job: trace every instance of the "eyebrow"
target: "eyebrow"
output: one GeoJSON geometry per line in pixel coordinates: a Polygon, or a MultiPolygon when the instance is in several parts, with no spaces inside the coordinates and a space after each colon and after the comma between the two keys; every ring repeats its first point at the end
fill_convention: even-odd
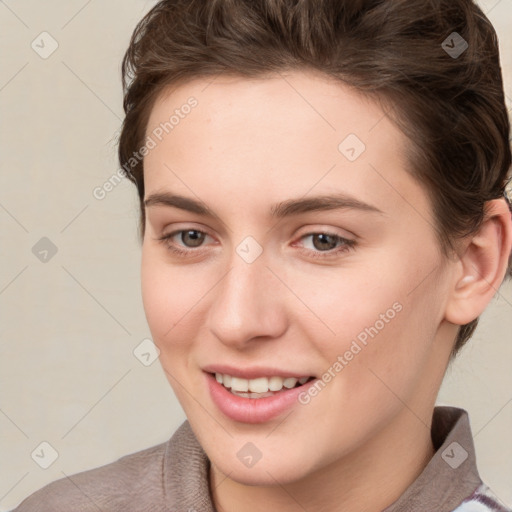
{"type": "MultiPolygon", "coordinates": [[[[339,209],[351,209],[384,215],[384,212],[375,206],[364,202],[346,194],[333,194],[329,195],[323,195],[305,198],[291,199],[272,205],[270,211],[271,217],[278,219],[305,213],[319,211],[325,211],[339,209]]],[[[191,198],[166,192],[152,193],[144,201],[144,207],[160,206],[174,207],[211,218],[220,219],[214,212],[203,203],[191,198]]]]}

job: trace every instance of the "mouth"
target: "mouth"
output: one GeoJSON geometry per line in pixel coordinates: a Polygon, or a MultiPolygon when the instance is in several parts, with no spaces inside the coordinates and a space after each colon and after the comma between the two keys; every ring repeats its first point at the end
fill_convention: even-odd
{"type": "MultiPolygon", "coordinates": [[[[237,422],[252,424],[267,422],[283,415],[291,408],[303,407],[299,397],[304,393],[308,393],[308,388],[317,384],[318,378],[310,376],[290,376],[282,377],[274,375],[266,377],[252,369],[250,373],[256,378],[248,379],[214,371],[204,371],[206,388],[213,403],[223,415],[237,422]]],[[[245,375],[250,372],[246,368],[245,375]]]]}
{"type": "Polygon", "coordinates": [[[217,382],[234,395],[244,398],[259,399],[274,396],[292,389],[302,387],[315,378],[314,376],[306,376],[298,378],[292,377],[268,376],[264,376],[251,379],[247,379],[216,372],[208,372],[217,382]]]}

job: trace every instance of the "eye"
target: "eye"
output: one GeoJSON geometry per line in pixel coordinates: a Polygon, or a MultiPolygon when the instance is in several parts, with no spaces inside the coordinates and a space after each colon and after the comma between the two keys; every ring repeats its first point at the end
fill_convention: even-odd
{"type": "Polygon", "coordinates": [[[356,245],[356,241],[342,237],[336,234],[327,232],[315,232],[304,235],[300,238],[302,240],[311,237],[313,249],[302,249],[302,251],[315,258],[327,258],[350,250],[356,245]]]}
{"type": "Polygon", "coordinates": [[[185,230],[178,230],[157,238],[157,240],[164,244],[170,251],[180,255],[186,255],[192,252],[198,252],[193,249],[200,247],[204,241],[205,237],[210,236],[206,233],[196,229],[187,229],[185,230]],[[182,245],[178,245],[173,240],[177,235],[180,235],[179,239],[185,244],[185,249],[182,245]]]}
{"type": "MultiPolygon", "coordinates": [[[[311,238],[313,248],[301,248],[300,251],[313,258],[328,258],[350,250],[356,245],[356,241],[342,237],[334,233],[326,232],[313,232],[301,236],[300,240],[311,238]]],[[[168,250],[180,256],[186,256],[195,253],[199,253],[205,239],[209,235],[203,231],[196,229],[184,229],[175,231],[157,238],[157,240],[165,245],[168,250]],[[183,245],[179,244],[175,239],[176,237],[183,245]]]]}

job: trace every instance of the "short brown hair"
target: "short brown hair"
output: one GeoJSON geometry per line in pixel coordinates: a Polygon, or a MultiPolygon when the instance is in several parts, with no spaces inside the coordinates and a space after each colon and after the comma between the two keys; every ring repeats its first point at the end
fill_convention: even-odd
{"type": "MultiPolygon", "coordinates": [[[[144,205],[143,159],[133,161],[133,156],[144,144],[148,119],[154,102],[165,88],[188,80],[221,74],[233,74],[245,77],[260,77],[286,70],[312,69],[334,78],[391,106],[388,113],[410,140],[409,151],[410,173],[425,186],[431,201],[436,222],[435,230],[444,255],[454,250],[454,241],[477,232],[483,220],[485,202],[503,196],[511,161],[509,137],[510,127],[504,95],[497,36],[489,20],[472,0],[162,0],[157,3],[136,26],[122,63],[125,117],[120,135],[118,154],[120,165],[137,187],[140,203],[140,236],[144,237],[145,212],[144,205]]],[[[460,327],[452,353],[452,359],[473,333],[479,318],[460,327]]],[[[512,267],[510,259],[507,277],[512,276],[512,267]]]]}

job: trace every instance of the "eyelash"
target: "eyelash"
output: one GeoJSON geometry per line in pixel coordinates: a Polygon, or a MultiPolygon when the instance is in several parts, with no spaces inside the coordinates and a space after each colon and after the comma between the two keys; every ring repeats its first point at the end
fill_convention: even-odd
{"type": "MultiPolygon", "coordinates": [[[[338,242],[342,242],[343,245],[336,248],[325,251],[317,251],[309,249],[302,249],[301,251],[314,258],[321,259],[332,257],[341,253],[347,252],[356,246],[356,240],[347,239],[336,234],[326,231],[306,233],[300,237],[301,240],[306,237],[322,234],[332,237],[338,242]]],[[[178,234],[189,231],[193,231],[207,235],[209,235],[203,231],[192,229],[185,229],[175,231],[157,238],[158,241],[164,244],[166,248],[175,254],[182,257],[187,256],[192,252],[199,252],[201,249],[183,249],[171,243],[171,238],[178,234]]]]}

